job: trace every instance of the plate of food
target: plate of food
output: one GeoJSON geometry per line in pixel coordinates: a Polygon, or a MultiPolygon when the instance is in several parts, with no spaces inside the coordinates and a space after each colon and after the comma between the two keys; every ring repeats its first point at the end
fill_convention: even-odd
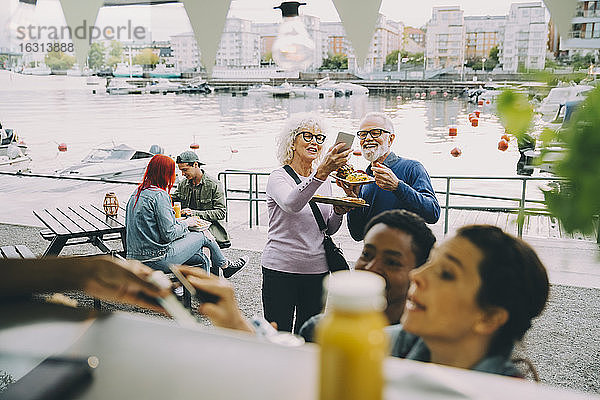
{"type": "Polygon", "coordinates": [[[199,217],[193,216],[189,216],[191,217],[187,217],[187,219],[192,219],[196,220],[198,225],[196,226],[190,226],[189,229],[191,231],[203,231],[207,230],[210,226],[211,222],[204,220],[199,217]]]}
{"type": "Polygon", "coordinates": [[[369,206],[364,199],[353,197],[331,197],[329,196],[313,195],[312,200],[318,203],[329,204],[341,206],[360,207],[367,207],[369,206]]]}
{"type": "Polygon", "coordinates": [[[360,170],[354,170],[353,166],[349,164],[346,164],[331,174],[334,178],[340,181],[348,184],[357,185],[366,184],[375,182],[375,179],[371,176],[367,175],[364,171],[360,170]]]}

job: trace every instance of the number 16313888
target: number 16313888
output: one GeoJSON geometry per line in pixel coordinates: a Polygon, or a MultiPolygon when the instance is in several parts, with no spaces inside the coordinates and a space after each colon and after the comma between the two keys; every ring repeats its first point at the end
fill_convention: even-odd
{"type": "Polygon", "coordinates": [[[46,43],[42,42],[29,42],[27,43],[20,43],[19,46],[22,53],[53,52],[74,52],[74,47],[73,43],[68,43],[50,42],[46,43]]]}

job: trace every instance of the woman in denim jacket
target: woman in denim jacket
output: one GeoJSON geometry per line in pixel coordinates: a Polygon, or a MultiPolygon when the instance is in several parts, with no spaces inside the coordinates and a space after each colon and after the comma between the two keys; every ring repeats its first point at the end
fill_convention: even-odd
{"type": "Polygon", "coordinates": [[[241,258],[235,262],[229,262],[224,256],[215,241],[206,237],[203,232],[190,232],[188,228],[198,226],[198,221],[192,217],[182,221],[176,220],[169,193],[175,183],[175,162],[170,157],[163,155],[155,155],[149,163],[142,182],[132,194],[127,204],[126,215],[127,258],[137,259],[154,269],[168,271],[170,264],[182,264],[193,265],[202,264],[206,266],[208,261],[201,248],[206,247],[210,249],[210,260],[213,266],[224,268],[224,277],[229,277],[242,268],[247,262],[246,258],[241,258]]]}

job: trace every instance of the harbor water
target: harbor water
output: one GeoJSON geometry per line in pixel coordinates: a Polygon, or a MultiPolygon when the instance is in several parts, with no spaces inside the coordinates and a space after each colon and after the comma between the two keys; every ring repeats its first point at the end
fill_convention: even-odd
{"type": "MultiPolygon", "coordinates": [[[[0,71],[0,120],[4,127],[13,128],[28,145],[32,172],[50,173],[78,162],[93,148],[102,144],[126,144],[137,149],[147,151],[153,143],[162,146],[167,154],[175,156],[189,147],[191,143],[199,143],[198,153],[208,172],[214,175],[226,169],[237,169],[269,172],[278,166],[275,156],[275,139],[290,114],[305,112],[318,114],[325,120],[329,146],[339,131],[356,132],[361,117],[368,111],[383,111],[392,118],[397,132],[392,148],[397,155],[420,160],[431,175],[484,176],[516,176],[516,162],[520,156],[514,139],[506,152],[498,151],[497,144],[504,130],[494,112],[493,105],[479,107],[464,100],[445,97],[440,93],[426,100],[376,96],[353,96],[337,98],[275,98],[264,95],[233,96],[229,93],[202,95],[149,94],[141,95],[110,95],[105,93],[105,81],[90,86],[86,77],[48,76],[26,76],[0,71]],[[476,109],[482,111],[478,127],[471,126],[467,116],[476,109]],[[449,153],[456,146],[462,150],[461,157],[454,157],[449,153]],[[457,127],[458,134],[455,138],[448,135],[450,125],[457,127]],[[67,152],[58,152],[58,143],[66,143],[67,152]]],[[[3,203],[13,201],[22,195],[25,203],[31,193],[46,193],[41,197],[53,203],[67,192],[75,199],[90,196],[91,185],[80,182],[45,183],[41,179],[34,185],[25,185],[17,178],[1,177],[3,203]]],[[[461,183],[460,190],[495,195],[520,196],[520,182],[511,184],[487,181],[461,183]]],[[[354,156],[351,161],[356,167],[364,168],[367,162],[361,157],[354,156]]],[[[445,183],[441,180],[433,183],[443,191],[445,183]]],[[[133,187],[118,189],[123,193],[129,193],[133,187]]],[[[540,196],[535,189],[530,196],[540,196]]],[[[7,220],[0,214],[0,221],[7,220]]]]}

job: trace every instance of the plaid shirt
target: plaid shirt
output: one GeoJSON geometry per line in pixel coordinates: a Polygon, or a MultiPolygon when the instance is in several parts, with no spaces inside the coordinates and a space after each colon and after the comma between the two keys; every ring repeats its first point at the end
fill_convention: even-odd
{"type": "Polygon", "coordinates": [[[190,204],[194,206],[192,210],[192,214],[212,223],[209,230],[218,243],[229,242],[229,236],[225,228],[226,205],[223,191],[220,182],[209,176],[202,170],[203,175],[199,184],[195,186],[189,179],[183,179],[178,185],[175,191],[172,195],[173,202],[181,202],[182,209],[187,208],[191,208],[190,204]]]}

